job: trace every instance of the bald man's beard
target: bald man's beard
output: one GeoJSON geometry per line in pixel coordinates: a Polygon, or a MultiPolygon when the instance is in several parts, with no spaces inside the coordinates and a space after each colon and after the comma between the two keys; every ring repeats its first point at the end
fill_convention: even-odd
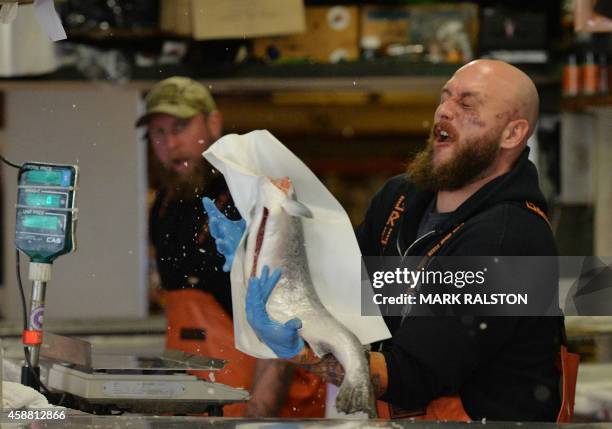
{"type": "MultiPolygon", "coordinates": [[[[407,174],[412,183],[419,189],[433,191],[454,191],[472,183],[479,179],[486,170],[493,165],[499,152],[499,144],[500,132],[493,135],[487,135],[464,142],[457,147],[456,152],[451,159],[436,166],[434,162],[434,149],[433,142],[435,138],[433,134],[429,137],[426,148],[417,154],[407,167],[407,174]]],[[[452,144],[460,144],[456,142],[452,144]]]]}
{"type": "Polygon", "coordinates": [[[159,188],[165,193],[167,201],[192,202],[201,199],[205,194],[206,187],[211,183],[212,179],[220,174],[209,162],[202,158],[189,172],[181,174],[167,168],[162,167],[159,173],[159,188]]]}

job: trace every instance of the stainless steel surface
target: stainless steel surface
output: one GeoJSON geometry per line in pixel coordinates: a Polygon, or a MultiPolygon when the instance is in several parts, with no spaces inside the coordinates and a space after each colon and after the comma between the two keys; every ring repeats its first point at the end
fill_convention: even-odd
{"type": "Polygon", "coordinates": [[[26,422],[18,422],[4,417],[0,418],[2,428],[52,429],[60,428],[81,429],[89,428],[102,429],[116,429],[120,428],[141,429],[251,429],[259,428],[280,429],[353,429],[379,428],[400,429],[406,428],[415,429],[430,429],[434,427],[448,429],[546,429],[550,428],[577,429],[601,429],[610,427],[610,423],[563,424],[496,422],[474,422],[469,424],[445,422],[422,422],[407,420],[384,421],[380,420],[300,420],[272,419],[258,420],[194,417],[176,417],[98,416],[68,415],[65,420],[42,420],[26,422]]]}
{"type": "MultiPolygon", "coordinates": [[[[42,330],[42,326],[44,315],[40,317],[40,326],[36,326],[34,323],[34,319],[32,316],[32,310],[40,308],[44,308],[46,282],[37,280],[33,281],[30,311],[31,316],[28,320],[28,330],[42,330]]],[[[30,354],[29,364],[33,367],[37,367],[39,362],[40,347],[38,344],[33,346],[28,346],[30,354]]]]}
{"type": "Polygon", "coordinates": [[[199,359],[187,359],[186,361],[170,360],[163,357],[147,357],[128,355],[94,354],[92,357],[92,364],[90,369],[95,372],[108,371],[117,371],[137,373],[141,373],[144,371],[177,371],[198,370],[215,371],[223,368],[225,361],[221,360],[199,357],[199,359]]]}
{"type": "Polygon", "coordinates": [[[72,337],[67,337],[45,332],[43,338],[43,343],[41,347],[41,356],[46,359],[76,366],[87,372],[101,372],[116,371],[137,373],[150,372],[151,370],[172,372],[177,371],[197,370],[216,371],[223,368],[227,361],[220,359],[216,359],[175,350],[165,350],[161,353],[153,356],[140,353],[134,355],[111,353],[92,353],[92,345],[87,341],[72,337]]]}
{"type": "Polygon", "coordinates": [[[91,368],[92,362],[92,348],[89,342],[77,338],[62,336],[45,331],[43,335],[43,342],[40,351],[40,356],[44,358],[69,363],[88,368],[91,368]]]}
{"type": "Polygon", "coordinates": [[[169,349],[165,349],[161,357],[162,359],[169,362],[175,362],[187,366],[192,369],[204,369],[212,371],[222,369],[227,361],[222,359],[217,359],[193,354],[177,350],[169,349]]]}

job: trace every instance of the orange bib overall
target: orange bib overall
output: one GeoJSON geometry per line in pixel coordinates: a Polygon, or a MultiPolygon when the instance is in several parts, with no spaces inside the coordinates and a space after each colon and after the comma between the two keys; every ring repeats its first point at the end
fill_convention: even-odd
{"type": "MultiPolygon", "coordinates": [[[[166,291],[164,297],[168,326],[166,338],[166,347],[195,354],[228,360],[228,362],[222,370],[213,372],[203,371],[194,371],[195,375],[208,381],[214,381],[234,387],[250,390],[253,382],[256,359],[237,350],[234,346],[233,321],[213,296],[209,293],[193,289],[166,291]]],[[[285,417],[325,417],[325,383],[319,378],[310,373],[297,368],[287,395],[287,399],[278,416],[285,417]]],[[[239,417],[244,416],[247,404],[242,403],[223,406],[223,415],[227,417],[239,417]]]]}

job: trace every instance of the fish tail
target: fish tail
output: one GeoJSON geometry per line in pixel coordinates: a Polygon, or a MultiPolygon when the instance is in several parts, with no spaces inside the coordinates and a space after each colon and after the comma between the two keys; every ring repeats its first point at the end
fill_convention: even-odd
{"type": "Polygon", "coordinates": [[[358,412],[366,412],[370,418],[377,418],[376,406],[376,402],[372,385],[368,377],[360,377],[357,381],[345,376],[340,388],[336,400],[336,409],[347,414],[352,414],[358,412]]]}

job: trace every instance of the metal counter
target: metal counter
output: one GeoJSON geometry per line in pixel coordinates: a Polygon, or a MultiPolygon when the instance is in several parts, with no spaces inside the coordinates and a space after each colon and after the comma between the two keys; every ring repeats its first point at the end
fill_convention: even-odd
{"type": "Polygon", "coordinates": [[[346,419],[326,420],[303,420],[269,419],[259,420],[197,417],[151,417],[129,416],[97,416],[77,414],[68,414],[65,420],[16,421],[8,419],[5,412],[0,419],[0,429],[7,429],[27,428],[32,429],[53,429],[57,428],[74,429],[118,429],[122,428],[131,429],[248,429],[260,428],[281,429],[315,429],[319,428],[350,429],[384,428],[395,429],[409,428],[414,429],[428,429],[435,427],[446,429],[543,429],[547,428],[580,429],[595,429],[612,427],[612,423],[581,423],[559,425],[551,423],[479,422],[466,423],[444,422],[421,422],[413,420],[395,420],[391,421],[375,420],[350,420],[346,419]]]}

